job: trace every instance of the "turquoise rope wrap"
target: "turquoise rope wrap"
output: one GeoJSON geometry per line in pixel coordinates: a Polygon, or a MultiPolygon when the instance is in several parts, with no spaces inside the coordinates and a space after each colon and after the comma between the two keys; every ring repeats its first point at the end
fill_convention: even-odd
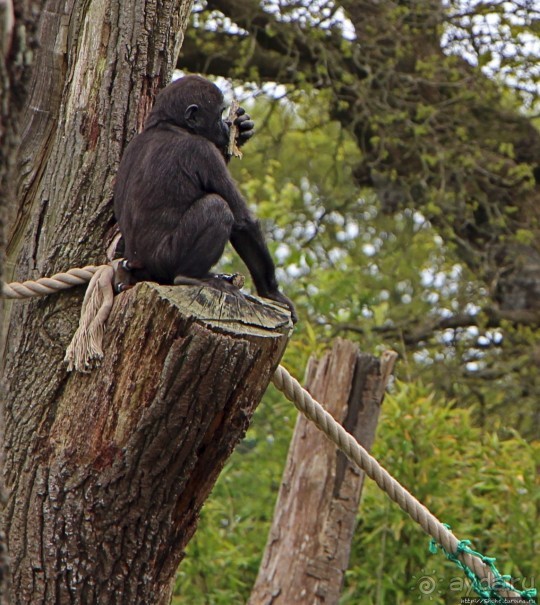
{"type": "MultiPolygon", "coordinates": [[[[444,552],[448,560],[452,561],[463,571],[470,581],[472,589],[483,599],[486,605],[512,603],[506,598],[501,596],[498,591],[505,589],[513,591],[519,594],[522,599],[529,603],[534,604],[536,603],[537,590],[533,588],[520,591],[512,585],[510,576],[500,574],[495,565],[496,558],[488,557],[474,550],[470,546],[470,540],[461,540],[458,544],[457,549],[455,553],[450,553],[440,545],[432,538],[429,547],[430,552],[434,554],[440,549],[444,552]],[[474,571],[461,561],[458,557],[461,553],[467,553],[480,559],[490,568],[494,578],[492,585],[486,587],[485,580],[478,578],[474,571]]],[[[449,529],[449,525],[443,524],[449,529]]]]}

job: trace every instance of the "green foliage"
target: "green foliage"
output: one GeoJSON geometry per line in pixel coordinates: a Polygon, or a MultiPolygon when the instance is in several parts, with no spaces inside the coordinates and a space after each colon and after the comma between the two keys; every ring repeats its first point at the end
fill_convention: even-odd
{"type": "MultiPolygon", "coordinates": [[[[338,334],[359,339],[362,350],[376,352],[388,347],[399,351],[404,362],[398,365],[398,376],[409,379],[424,378],[463,406],[475,405],[476,420],[495,427],[498,413],[504,413],[506,424],[532,436],[537,433],[537,404],[540,382],[535,343],[536,330],[507,324],[494,330],[479,309],[489,305],[489,293],[461,260],[456,247],[444,243],[436,228],[420,213],[406,210],[389,215],[381,214],[377,198],[368,190],[359,191],[351,175],[361,156],[349,134],[328,117],[326,96],[314,92],[294,94],[294,101],[260,97],[251,109],[259,130],[241,162],[232,162],[232,168],[244,194],[262,220],[274,257],[278,260],[280,282],[299,308],[301,319],[285,359],[300,376],[309,352],[317,352],[338,334]],[[464,318],[447,328],[437,328],[448,317],[464,318]],[[495,390],[491,381],[499,381],[495,390]]],[[[223,270],[245,271],[233,255],[224,263],[223,270]]],[[[515,236],[524,244],[535,237],[530,229],[520,229],[515,236]]],[[[435,203],[432,215],[441,209],[435,203]]]]}
{"type": "MultiPolygon", "coordinates": [[[[536,470],[540,461],[540,444],[529,444],[516,435],[505,440],[475,427],[470,412],[438,399],[433,390],[419,384],[398,383],[385,401],[374,454],[389,471],[443,521],[449,523],[458,537],[471,539],[475,548],[497,558],[500,571],[520,579],[521,587],[529,588],[539,563],[540,523],[540,487],[536,470]]],[[[245,441],[232,457],[203,511],[199,528],[188,548],[178,576],[174,605],[195,605],[245,603],[255,579],[270,523],[283,465],[293,425],[294,408],[272,389],[259,409],[245,441]]],[[[349,569],[341,603],[392,604],[416,603],[422,595],[419,588],[422,576],[432,577],[438,586],[432,602],[454,604],[468,589],[462,574],[441,555],[429,554],[429,537],[371,482],[367,480],[349,569]]]]}
{"type": "MultiPolygon", "coordinates": [[[[539,522],[540,488],[537,471],[540,455],[540,443],[530,444],[515,435],[503,440],[474,426],[471,412],[439,400],[433,390],[421,384],[397,384],[396,393],[385,400],[380,428],[373,453],[387,469],[442,521],[448,523],[459,539],[470,539],[475,549],[497,558],[498,570],[517,579],[516,587],[531,588],[539,563],[540,526],[539,522]]],[[[472,596],[460,570],[448,562],[442,554],[433,555],[428,552],[428,539],[371,481],[365,490],[359,518],[359,523],[342,603],[406,604],[433,597],[429,602],[455,604],[460,597],[472,596]],[[425,575],[434,581],[427,583],[434,592],[421,593],[421,583],[425,575]]]]}

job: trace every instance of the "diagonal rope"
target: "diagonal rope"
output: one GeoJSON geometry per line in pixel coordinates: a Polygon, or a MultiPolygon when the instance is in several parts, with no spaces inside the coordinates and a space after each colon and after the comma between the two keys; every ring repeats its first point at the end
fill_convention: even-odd
{"type": "MultiPolygon", "coordinates": [[[[458,548],[460,542],[447,527],[440,522],[432,513],[413,496],[395,479],[357,442],[355,438],[342,427],[290,374],[284,367],[279,365],[273,377],[273,384],[296,406],[298,410],[317,426],[345,455],[371,478],[395,502],[439,544],[449,553],[458,554],[459,559],[490,587],[496,586],[496,578],[489,567],[481,559],[466,552],[461,552],[458,548]]],[[[500,597],[520,597],[519,593],[507,588],[499,590],[500,597]]]]}

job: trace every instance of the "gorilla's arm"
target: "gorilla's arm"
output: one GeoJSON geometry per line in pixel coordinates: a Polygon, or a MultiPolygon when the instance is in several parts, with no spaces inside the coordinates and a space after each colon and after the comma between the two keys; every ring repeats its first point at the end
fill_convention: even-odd
{"type": "Polygon", "coordinates": [[[225,162],[215,146],[204,142],[200,144],[203,156],[196,162],[203,189],[208,193],[216,193],[226,201],[233,215],[234,219],[230,239],[232,245],[247,266],[259,295],[283,303],[290,308],[294,321],[296,321],[296,314],[293,303],[279,291],[275,273],[275,266],[267,246],[259,223],[250,210],[229,173],[225,162]],[[202,170],[203,166],[211,166],[211,171],[202,170]]]}
{"type": "Polygon", "coordinates": [[[243,146],[253,135],[255,131],[254,128],[254,123],[243,107],[239,107],[237,111],[237,117],[234,122],[238,129],[238,133],[236,139],[236,143],[238,147],[243,146]]]}

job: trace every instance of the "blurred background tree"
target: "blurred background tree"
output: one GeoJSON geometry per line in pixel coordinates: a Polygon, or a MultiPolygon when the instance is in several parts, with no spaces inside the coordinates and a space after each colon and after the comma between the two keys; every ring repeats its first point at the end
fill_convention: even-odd
{"type": "Polygon", "coordinates": [[[540,249],[538,221],[540,209],[540,135],[534,125],[540,72],[539,11],[534,2],[415,1],[401,2],[271,2],[214,0],[197,4],[178,65],[183,69],[230,77],[243,84],[242,97],[258,99],[250,109],[257,120],[258,135],[242,163],[233,165],[246,195],[269,220],[279,256],[291,279],[291,288],[319,342],[338,333],[361,333],[363,346],[393,346],[401,352],[409,378],[426,371],[452,397],[467,405],[476,404],[483,423],[489,423],[494,411],[504,412],[509,424],[531,436],[540,433],[538,366],[540,351],[534,341],[540,318],[540,249]]]}
{"type": "MultiPolygon", "coordinates": [[[[358,340],[363,351],[377,353],[388,347],[401,353],[397,373],[400,383],[385,408],[376,452],[387,467],[463,537],[506,563],[502,571],[524,578],[538,566],[539,515],[540,353],[540,135],[538,129],[539,36],[540,10],[533,0],[485,2],[472,0],[340,1],[211,0],[196,3],[178,65],[179,69],[225,78],[256,121],[257,133],[241,161],[231,165],[243,191],[265,224],[285,291],[298,305],[300,321],[284,362],[300,377],[310,354],[324,349],[337,334],[358,340]]],[[[179,575],[178,603],[234,603],[246,601],[263,548],[292,425],[292,407],[271,393],[258,413],[247,439],[221,478],[179,575]]],[[[429,558],[425,537],[370,486],[365,498],[361,531],[355,550],[359,558],[352,566],[342,602],[407,603],[419,599],[410,589],[423,567],[435,565],[441,577],[451,575],[444,562],[429,558]]],[[[243,270],[232,254],[223,261],[223,269],[243,270]]],[[[455,602],[456,593],[448,591],[439,602],[455,602]]]]}

